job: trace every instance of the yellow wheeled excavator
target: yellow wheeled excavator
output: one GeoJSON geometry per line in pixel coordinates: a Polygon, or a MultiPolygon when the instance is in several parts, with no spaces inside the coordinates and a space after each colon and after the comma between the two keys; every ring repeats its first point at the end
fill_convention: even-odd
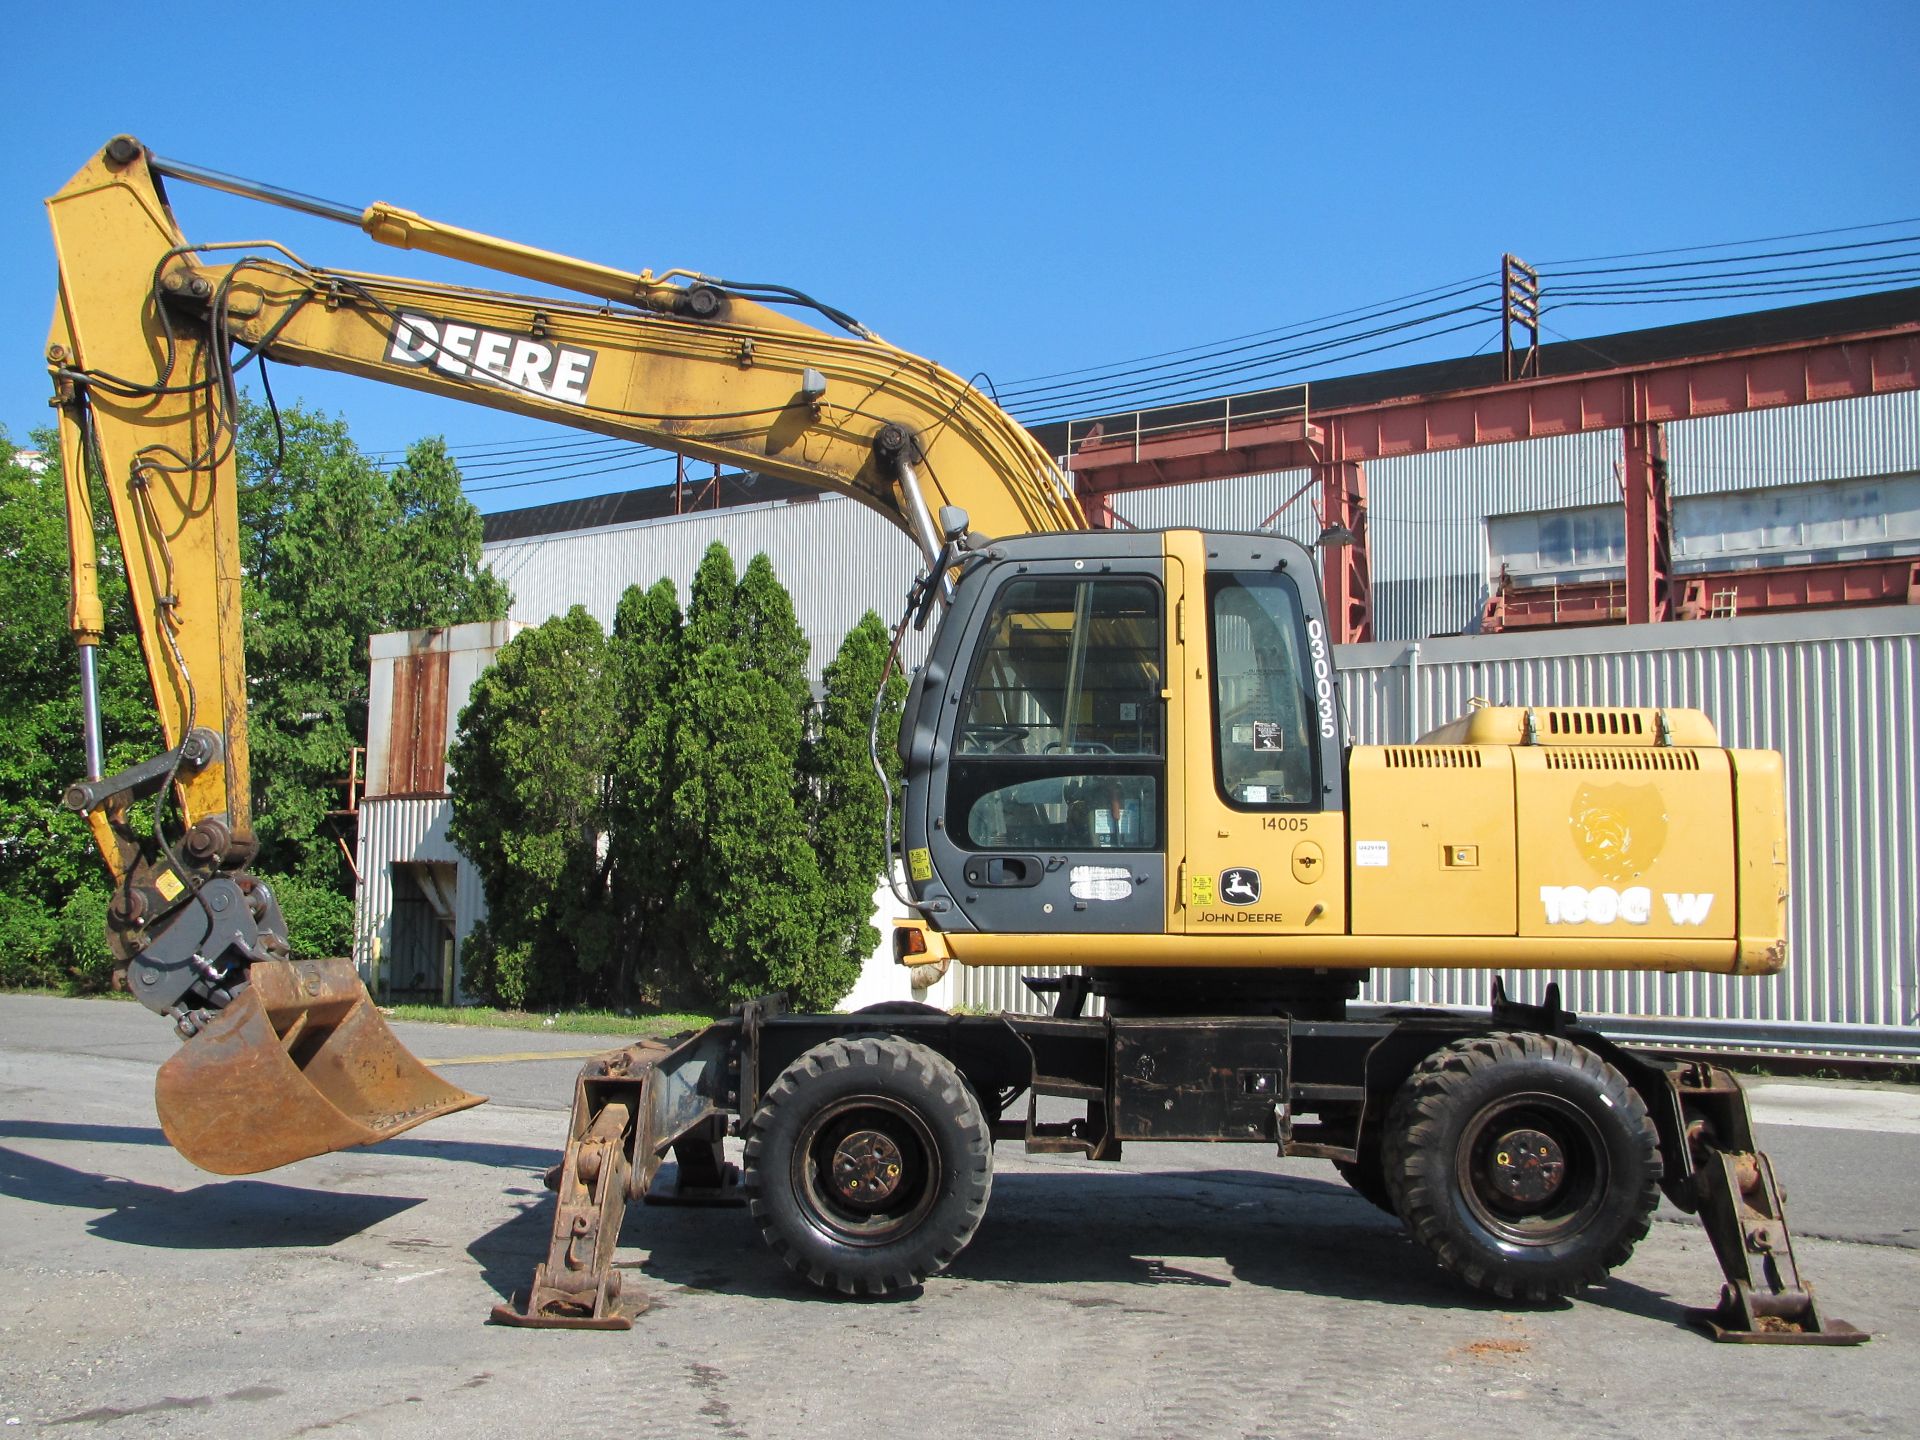
{"type": "Polygon", "coordinates": [[[711,459],[853,496],[913,536],[926,560],[901,624],[940,622],[911,688],[900,736],[898,960],[906,965],[1066,966],[1049,1016],[962,1016],[901,1004],[849,1016],[793,1015],[773,996],[677,1043],[636,1045],[591,1061],[578,1080],[549,1256],[506,1323],[605,1329],[631,1323],[611,1260],[628,1200],[745,1201],[775,1252],[816,1285],[885,1294],[939,1271],[962,1251],[986,1207],[996,1140],[1117,1160],[1128,1141],[1231,1140],[1327,1159],[1469,1286],[1527,1301],[1573,1293],[1626,1260],[1662,1193],[1705,1220],[1728,1281],[1706,1324],[1723,1338],[1843,1343],[1863,1336],[1821,1316],[1795,1265],[1777,1188],[1730,1074],[1621,1047],[1547,999],[1468,1013],[1358,1006],[1360,983],[1374,967],[1626,968],[1769,975],[1785,965],[1785,794],[1778,754],[1725,748],[1697,711],[1571,707],[1479,710],[1409,746],[1347,745],[1311,555],[1271,534],[1091,531],[1053,458],[973,386],[796,290],[681,271],[623,271],[456,228],[382,203],[359,210],[158,157],[120,136],[50,200],[61,288],[48,349],[67,481],[87,774],[67,797],[88,819],[115,883],[109,937],[135,996],[176,1023],[184,1043],[159,1074],[155,1099],[168,1139],[203,1168],[241,1174],[385,1137],[480,1100],[443,1082],[397,1043],[347,961],[290,960],[274,897],[252,874],[236,505],[235,374],[256,358],[319,366],[711,459]],[[533,296],[318,267],[273,242],[190,243],[168,205],[167,182],[198,183],[354,226],[379,243],[451,257],[547,287],[533,296]],[[102,635],[87,473],[104,475],[167,750],[105,777],[92,655],[102,635]],[[145,796],[157,800],[150,827],[128,819],[145,796]]]}

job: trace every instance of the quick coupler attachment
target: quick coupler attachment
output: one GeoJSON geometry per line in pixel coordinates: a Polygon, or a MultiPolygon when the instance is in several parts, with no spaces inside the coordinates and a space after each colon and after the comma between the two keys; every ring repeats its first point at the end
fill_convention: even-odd
{"type": "Polygon", "coordinates": [[[589,1060],[577,1080],[568,1141],[560,1163],[547,1173],[547,1184],[557,1198],[547,1258],[537,1266],[524,1301],[494,1305],[490,1317],[494,1323],[533,1328],[628,1329],[649,1304],[644,1293],[625,1290],[613,1263],[627,1204],[637,1198],[666,1203],[739,1204],[737,1171],[721,1156],[737,1025],[723,1023],[689,1037],[639,1043],[589,1060]],[[652,1194],[657,1170],[670,1150],[678,1161],[677,1184],[652,1194]]]}
{"type": "Polygon", "coordinates": [[[1757,1149],[1745,1095],[1732,1073],[1699,1062],[1683,1065],[1673,1077],[1684,1120],[1691,1174],[1684,1187],[1669,1189],[1670,1198],[1699,1214],[1727,1279],[1717,1308],[1688,1311],[1689,1320],[1720,1343],[1846,1345],[1865,1343],[1871,1336],[1846,1322],[1822,1316],[1811,1286],[1800,1275],[1784,1210],[1784,1199],[1769,1158],[1757,1149]]]}

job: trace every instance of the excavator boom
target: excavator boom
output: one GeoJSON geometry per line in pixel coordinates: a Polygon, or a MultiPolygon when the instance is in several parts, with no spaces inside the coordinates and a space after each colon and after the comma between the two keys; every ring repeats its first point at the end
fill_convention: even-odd
{"type": "Polygon", "coordinates": [[[355,209],[154,156],[125,135],[108,144],[49,203],[61,283],[48,349],[65,466],[73,582],[70,625],[80,653],[87,776],[66,797],[87,819],[115,886],[108,936],[136,997],[174,1021],[186,1044],[162,1070],[155,1095],[166,1134],[197,1165],[239,1174],[394,1135],[430,1117],[481,1102],[435,1076],[394,1039],[346,960],[292,960],[274,896],[247,868],[257,849],[251,822],[235,445],[238,371],[258,358],[341,371],[845,493],[889,517],[936,563],[943,543],[933,516],[956,504],[989,533],[1084,529],[1079,508],[1046,452],[1001,409],[953,373],[883,341],[845,314],[780,285],[733,284],[686,270],[627,272],[446,225],[386,203],[355,209]],[[193,243],[179,229],[164,186],[172,178],[353,225],[376,242],[464,261],[559,292],[527,295],[316,267],[275,242],[193,243]],[[94,658],[102,631],[88,474],[104,478],[166,750],[141,765],[104,777],[94,658]],[[158,812],[150,828],[133,824],[133,802],[153,796],[158,812]],[[812,311],[829,329],[784,312],[812,311]]]}

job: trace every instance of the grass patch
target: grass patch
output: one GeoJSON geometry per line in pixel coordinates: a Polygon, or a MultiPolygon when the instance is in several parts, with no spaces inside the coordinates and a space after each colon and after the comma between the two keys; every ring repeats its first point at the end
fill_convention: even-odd
{"type": "Polygon", "coordinates": [[[0,985],[0,994],[77,999],[97,999],[124,1002],[132,1002],[136,998],[126,991],[104,990],[75,983],[55,985],[36,984],[20,985],[0,985]]]}
{"type": "Polygon", "coordinates": [[[582,1011],[543,1013],[497,1009],[481,1006],[450,1007],[418,1004],[403,1004],[382,1008],[388,1018],[400,1021],[523,1030],[622,1036],[635,1038],[668,1035],[709,1026],[716,1016],[694,1012],[666,1012],[627,1014],[610,1011],[582,1011]]]}

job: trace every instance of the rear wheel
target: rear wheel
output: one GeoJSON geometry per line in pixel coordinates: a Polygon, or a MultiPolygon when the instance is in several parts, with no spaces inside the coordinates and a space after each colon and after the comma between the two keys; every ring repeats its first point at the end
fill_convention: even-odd
{"type": "Polygon", "coordinates": [[[1333,1160],[1334,1168],[1358,1196],[1390,1215],[1397,1214],[1387,1183],[1379,1151],[1375,1148],[1371,1150],[1363,1150],[1357,1161],[1333,1160]]]}
{"type": "Polygon", "coordinates": [[[850,1013],[860,1016],[935,1016],[950,1019],[950,1012],[928,1003],[909,1000],[891,1000],[872,1003],[858,1008],[850,1013]]]}
{"type": "Polygon", "coordinates": [[[803,1054],[770,1085],[754,1118],[745,1152],[745,1182],[753,1215],[766,1241],[790,1267],[823,1289],[878,1295],[905,1288],[946,1267],[968,1243],[983,1216],[991,1187],[991,1139],[979,1103],[953,1064],[933,1050],[895,1036],[870,1035],[824,1042],[803,1054]]]}
{"type": "Polygon", "coordinates": [[[1357,1195],[1389,1215],[1395,1215],[1393,1200],[1387,1188],[1382,1154],[1380,1121],[1377,1116],[1368,1124],[1366,1107],[1329,1104],[1321,1110],[1320,1120],[1338,1132],[1352,1133],[1356,1147],[1356,1158],[1352,1160],[1335,1159],[1331,1162],[1339,1175],[1357,1195]]]}
{"type": "Polygon", "coordinates": [[[1392,1202],[1413,1235],[1445,1268],[1474,1288],[1510,1299],[1547,1301],[1600,1281],[1627,1258],[1649,1227],[1661,1171],[1657,1134],[1642,1101],[1620,1072],[1592,1052],[1564,1038],[1530,1033],[1499,1033],[1458,1041],[1424,1060],[1403,1085],[1389,1113],[1384,1140],[1384,1177],[1392,1202]]]}

